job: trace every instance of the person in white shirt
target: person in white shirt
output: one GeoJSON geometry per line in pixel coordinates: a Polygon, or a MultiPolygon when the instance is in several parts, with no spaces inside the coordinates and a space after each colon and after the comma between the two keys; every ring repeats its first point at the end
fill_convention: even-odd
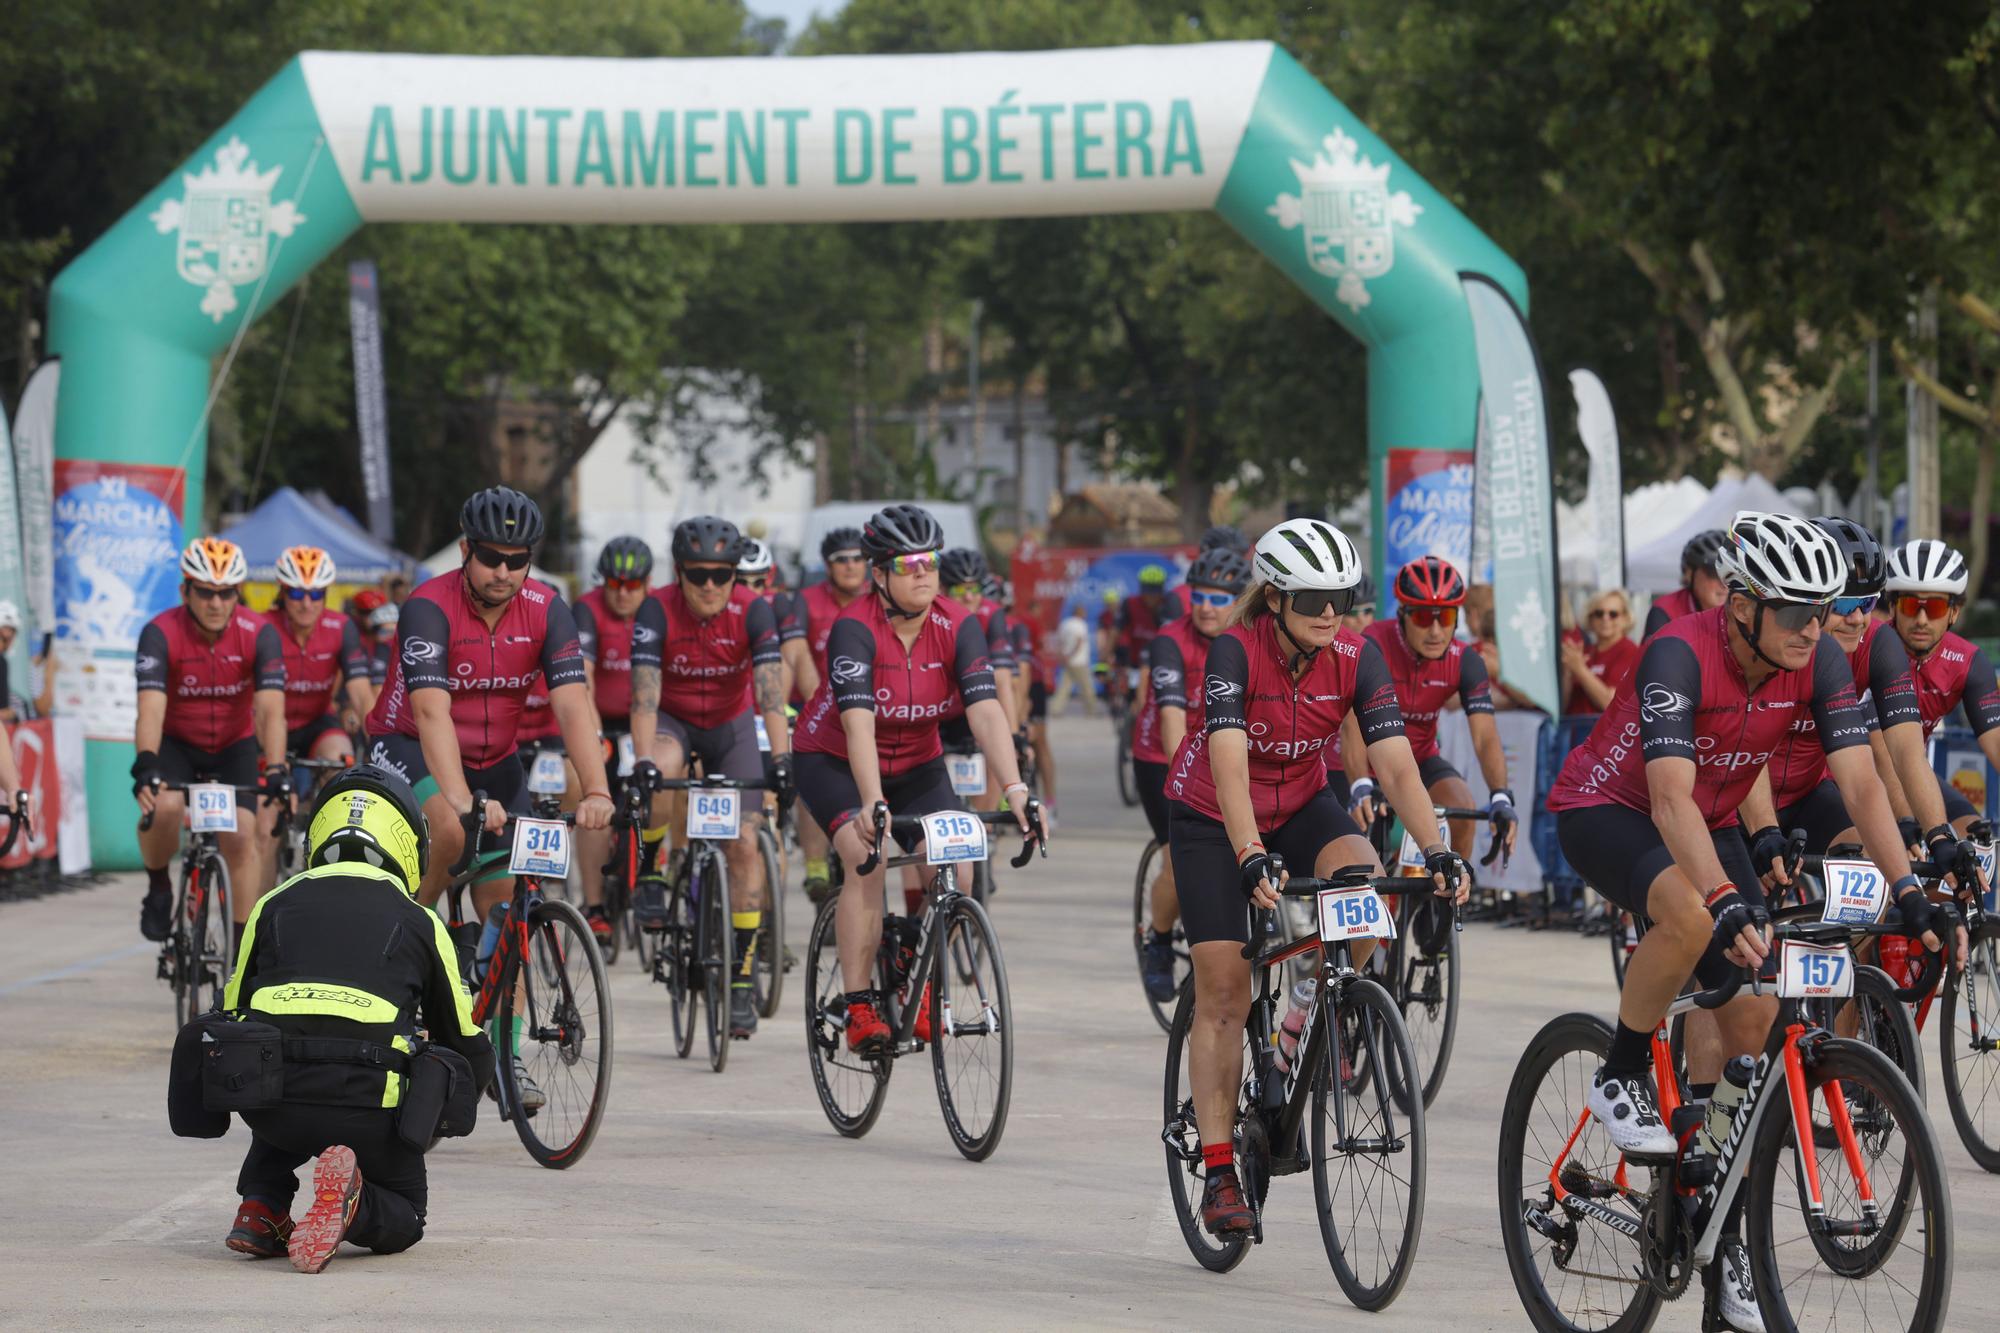
{"type": "Polygon", "coordinates": [[[1049,704],[1052,715],[1064,711],[1066,698],[1072,693],[1081,698],[1085,715],[1095,715],[1094,689],[1091,674],[1091,632],[1079,606],[1072,606],[1060,622],[1057,631],[1057,648],[1061,658],[1058,685],[1049,704]]]}

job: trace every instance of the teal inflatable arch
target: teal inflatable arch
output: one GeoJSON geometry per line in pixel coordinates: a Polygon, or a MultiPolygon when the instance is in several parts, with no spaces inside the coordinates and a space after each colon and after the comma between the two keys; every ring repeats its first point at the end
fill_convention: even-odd
{"type": "Polygon", "coordinates": [[[626,60],[305,52],[282,69],[238,114],[59,276],[51,296],[50,349],[63,359],[58,417],[57,585],[64,700],[86,720],[94,859],[102,867],[135,865],[128,789],[134,648],[143,620],[177,599],[169,550],[201,516],[206,414],[214,359],[298,279],[366,222],[431,220],[650,224],[976,218],[1215,209],[1369,349],[1369,444],[1379,532],[1383,461],[1388,448],[1473,448],[1480,379],[1463,277],[1487,277],[1526,309],[1526,281],[1515,264],[1282,50],[1266,42],[1023,53],[763,59],[626,60]]]}

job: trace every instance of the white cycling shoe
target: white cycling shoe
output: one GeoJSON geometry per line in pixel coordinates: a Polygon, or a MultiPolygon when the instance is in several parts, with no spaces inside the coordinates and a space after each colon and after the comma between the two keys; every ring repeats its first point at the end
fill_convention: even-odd
{"type": "Polygon", "coordinates": [[[1756,1301],[1747,1248],[1741,1238],[1730,1236],[1724,1239],[1717,1261],[1722,1265],[1719,1284],[1719,1311],[1725,1323],[1739,1333],[1766,1333],[1766,1327],[1756,1301]]]}
{"type": "Polygon", "coordinates": [[[1649,1076],[1642,1074],[1624,1077],[1609,1077],[1600,1069],[1587,1093],[1586,1104],[1589,1111],[1606,1129],[1614,1145],[1624,1154],[1657,1157],[1672,1157],[1678,1150],[1678,1142],[1660,1117],[1649,1076]]]}

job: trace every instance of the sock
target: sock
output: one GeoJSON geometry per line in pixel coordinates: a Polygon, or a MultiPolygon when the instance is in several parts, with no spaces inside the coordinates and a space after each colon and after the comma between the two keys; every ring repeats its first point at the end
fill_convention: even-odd
{"type": "Polygon", "coordinates": [[[1617,1024],[1611,1046],[1603,1067],[1605,1077],[1622,1077],[1646,1073],[1650,1062],[1652,1033],[1633,1029],[1627,1026],[1620,1020],[1617,1024]]]}
{"type": "Polygon", "coordinates": [[[146,867],[148,879],[148,896],[156,895],[168,896],[172,893],[168,867],[164,866],[158,868],[146,867]]]}
{"type": "Polygon", "coordinates": [[[907,915],[914,918],[921,914],[924,900],[924,890],[907,888],[903,891],[907,915]]]}
{"type": "Polygon", "coordinates": [[[1233,1175],[1235,1171],[1233,1160],[1233,1145],[1229,1142],[1213,1144],[1204,1144],[1202,1148],[1203,1163],[1206,1172],[1211,1177],[1226,1172],[1233,1175]]]}
{"type": "Polygon", "coordinates": [[[1689,1101],[1705,1101],[1711,1099],[1716,1085],[1713,1081],[1706,1083],[1690,1083],[1689,1088],[1689,1101]]]}
{"type": "Polygon", "coordinates": [[[805,878],[810,879],[817,879],[824,880],[828,878],[828,860],[825,856],[817,858],[806,858],[805,863],[805,878]]]}
{"type": "Polygon", "coordinates": [[[757,936],[761,921],[761,910],[744,912],[732,912],[731,917],[736,947],[741,963],[733,985],[748,989],[751,985],[757,936]]]}
{"type": "Polygon", "coordinates": [[[642,830],[642,841],[649,845],[658,845],[665,842],[670,831],[670,825],[663,824],[655,827],[648,827],[642,830]]]}

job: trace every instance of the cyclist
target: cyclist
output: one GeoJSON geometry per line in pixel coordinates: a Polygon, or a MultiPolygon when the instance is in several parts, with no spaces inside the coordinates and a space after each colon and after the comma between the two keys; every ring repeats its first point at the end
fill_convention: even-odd
{"type": "Polygon", "coordinates": [[[373,706],[373,694],[365,648],[355,620],[326,608],[327,591],[337,579],[333,558],[320,547],[294,546],[279,553],[275,573],[281,592],[279,602],[265,617],[277,631],[284,656],[287,747],[292,756],[353,762],[353,747],[342,716],[364,717],[373,706]]]}
{"type": "MultiPolygon", "coordinates": [[[[1452,636],[1468,587],[1456,567],[1436,555],[1425,555],[1405,564],[1395,576],[1396,620],[1372,622],[1364,636],[1376,644],[1394,680],[1405,733],[1418,760],[1423,781],[1435,805],[1464,808],[1472,802],[1472,792],[1454,766],[1441,754],[1437,739],[1438,715],[1454,697],[1463,708],[1481,770],[1490,792],[1487,809],[1493,837],[1507,855],[1511,855],[1520,828],[1508,780],[1507,759],[1493,717],[1489,677],[1481,655],[1452,636]]],[[[1357,774],[1349,798],[1358,823],[1365,829],[1374,820],[1374,785],[1363,754],[1347,756],[1357,774]]],[[[1473,820],[1452,820],[1450,829],[1453,848],[1463,858],[1470,858],[1475,836],[1473,820]]]]}
{"type": "Polygon", "coordinates": [[[1023,718],[1026,740],[1034,755],[1046,819],[1053,824],[1057,797],[1056,764],[1047,731],[1049,684],[1032,621],[1015,615],[1010,586],[1000,585],[995,592],[995,599],[1007,612],[1016,668],[1018,717],[1023,718]]]}
{"type": "MultiPolygon", "coordinates": [[[[752,782],[764,780],[754,718],[761,713],[770,740],[774,777],[783,799],[791,781],[791,762],[778,626],[770,605],[736,582],[743,538],[733,523],[711,515],[681,521],[670,538],[676,581],[654,592],[665,612],[666,634],[656,759],[660,772],[670,780],[685,776],[691,758],[699,755],[706,776],[752,782]]],[[[752,986],[756,938],[762,923],[763,865],[757,842],[759,812],[745,808],[737,840],[723,849],[729,877],[735,956],[742,961],[732,980],[730,1031],[735,1038],[749,1038],[757,1028],[757,1015],[752,986]]]]}
{"type": "MultiPolygon", "coordinates": [[[[664,609],[649,593],[654,557],[650,547],[638,537],[620,536],[605,544],[595,564],[601,584],[577,600],[575,619],[588,683],[608,753],[618,757],[612,772],[651,791],[660,777],[654,758],[661,687],[661,651],[666,632],[664,609]]],[[[579,831],[576,842],[583,873],[586,918],[597,939],[608,942],[614,928],[603,909],[603,885],[597,870],[610,860],[610,836],[608,830],[579,831]]]]}
{"type": "MultiPolygon", "coordinates": [[[[1904,920],[1936,950],[1935,912],[1914,876],[1867,748],[1868,730],[1846,657],[1820,629],[1847,580],[1848,560],[1832,534],[1802,518],[1748,511],[1737,515],[1719,559],[1730,593],[1724,605],[1675,620],[1649,640],[1637,671],[1561,770],[1546,805],[1557,814],[1561,848],[1583,879],[1618,906],[1653,923],[1627,964],[1611,1048],[1585,1099],[1621,1152],[1670,1157],[1679,1145],[1659,1114],[1649,1072],[1652,1034],[1691,972],[1708,988],[1725,983],[1736,966],[1758,966],[1769,952],[1763,894],[1736,822],[1738,809],[1798,717],[1811,713],[1834,780],[1870,857],[1886,872],[1904,920]]],[[[1741,995],[1716,1012],[1721,1042],[1689,1049],[1688,1079],[1695,1097],[1714,1087],[1724,1057],[1760,1051],[1776,1012],[1770,997],[1741,995]]],[[[1722,1246],[1721,1313],[1737,1329],[1760,1330],[1743,1242],[1732,1234],[1722,1246]]]]}
{"type": "MultiPolygon", "coordinates": [[[[830,834],[848,874],[836,911],[836,937],[846,1000],[846,1037],[850,1048],[868,1058],[884,1054],[891,1035],[872,984],[875,957],[882,940],[883,868],[860,873],[873,848],[873,821],[863,816],[884,802],[898,816],[914,816],[961,808],[944,768],[938,722],[960,707],[1023,831],[1028,830],[1027,791],[1020,779],[1007,718],[996,696],[987,645],[976,619],[954,600],[939,595],[938,558],[944,535],[935,517],[919,506],[896,503],[874,513],[863,529],[863,548],[871,564],[872,595],[842,613],[829,641],[830,670],[800,719],[798,780],[801,799],[830,834]]],[[[920,1002],[915,1034],[929,1040],[929,1014],[920,1002]]]]}
{"type": "Polygon", "coordinates": [[[1144,663],[1149,644],[1162,627],[1181,613],[1182,608],[1179,599],[1167,597],[1165,586],[1169,573],[1164,565],[1154,562],[1141,567],[1138,577],[1140,591],[1124,600],[1119,609],[1117,622],[1119,646],[1124,655],[1122,666],[1137,667],[1144,663]]]}
{"type": "MultiPolygon", "coordinates": [[[[1022,725],[1014,670],[1013,641],[1004,610],[986,595],[985,582],[991,575],[982,552],[964,547],[945,550],[938,560],[938,578],[944,594],[969,613],[979,626],[986,640],[996,696],[1006,717],[1010,735],[1019,735],[1022,725]]],[[[942,744],[952,749],[969,751],[978,745],[961,705],[954,705],[939,727],[942,744]]],[[[969,805],[977,811],[998,810],[1000,795],[989,767],[985,791],[970,798],[969,805]]],[[[921,887],[905,884],[913,912],[921,899],[921,887]]]]}
{"type": "Polygon", "coordinates": [[[1375,621],[1377,601],[1372,578],[1364,572],[1356,593],[1352,610],[1342,617],[1342,627],[1359,635],[1375,621]]]}
{"type": "MultiPolygon", "coordinates": [[[[1155,840],[1164,846],[1168,843],[1167,763],[1188,733],[1202,730],[1205,697],[1201,688],[1188,689],[1188,681],[1202,682],[1210,646],[1226,627],[1232,603],[1241,596],[1250,581],[1250,562],[1229,546],[1215,546],[1201,552],[1190,567],[1185,585],[1190,591],[1191,613],[1170,623],[1150,644],[1147,663],[1148,705],[1135,719],[1133,750],[1135,781],[1155,840]]],[[[1179,913],[1171,857],[1163,857],[1149,891],[1152,917],[1143,949],[1143,983],[1151,999],[1164,1003],[1174,999],[1174,959],[1171,938],[1179,913]]]]}
{"type": "Polygon", "coordinates": [[[793,699],[802,666],[811,671],[811,653],[806,641],[806,632],[798,613],[798,598],[782,588],[772,550],[768,544],[756,538],[745,538],[742,553],[738,563],[738,583],[770,606],[777,625],[784,687],[787,700],[793,699]]]}
{"type": "MultiPolygon", "coordinates": [[[[1237,603],[1230,628],[1210,644],[1204,668],[1204,725],[1183,738],[1167,772],[1170,845],[1183,925],[1192,954],[1196,1020],[1189,1037],[1190,1077],[1207,1178],[1201,1213],[1205,1228],[1219,1237],[1244,1233],[1254,1222],[1234,1169],[1232,1144],[1244,1029],[1250,1002],[1251,964],[1241,954],[1249,936],[1245,897],[1261,909],[1278,903],[1273,852],[1293,871],[1322,875],[1349,864],[1377,865],[1371,845],[1327,790],[1322,752],[1352,711],[1391,804],[1413,830],[1430,827],[1431,805],[1401,726],[1393,680],[1377,646],[1340,628],[1362,573],[1359,554],[1346,536],[1322,520],[1287,520],[1262,536],[1254,551],[1257,580],[1237,603]]],[[[1423,850],[1441,893],[1464,895],[1467,882],[1457,855],[1433,838],[1423,850]]]]}
{"type": "Polygon", "coordinates": [[[1123,668],[1118,659],[1121,651],[1118,645],[1117,615],[1122,596],[1116,588],[1105,588],[1102,595],[1103,605],[1097,615],[1095,625],[1095,655],[1093,671],[1104,682],[1105,698],[1115,717],[1123,703],[1127,686],[1123,668]]]}
{"type": "MultiPolygon", "coordinates": [[[[1912,665],[1924,739],[1928,741],[1939,722],[1961,704],[1988,762],[2000,762],[2000,687],[1996,687],[1994,667],[1982,649],[1953,632],[1966,600],[1968,573],[1962,555],[1939,540],[1918,538],[1895,549],[1889,554],[1885,584],[1896,634],[1907,651],[1912,665]]],[[[1943,786],[1943,802],[1954,829],[1962,836],[1971,822],[1982,815],[1956,788],[1943,786]]],[[[1912,815],[1908,784],[1901,793],[1892,792],[1900,815],[1912,815]]]]}
{"type": "MultiPolygon", "coordinates": [[[[830,530],[822,538],[820,551],[827,577],[802,589],[794,600],[794,613],[805,638],[809,660],[796,665],[791,700],[801,710],[825,679],[827,646],[833,624],[840,614],[866,592],[869,579],[867,558],[862,548],[862,534],[859,528],[841,527],[830,530]]],[[[829,888],[827,833],[817,823],[808,808],[794,822],[804,863],[804,890],[815,906],[823,900],[829,888]]]]}
{"type": "MultiPolygon", "coordinates": [[[[172,907],[169,865],[179,844],[185,800],[182,793],[160,790],[160,784],[205,781],[262,789],[252,827],[218,835],[232,885],[231,908],[237,935],[275,870],[276,802],[290,800],[290,783],[285,761],[285,664],[277,629],[239,604],[248,568],[239,546],[220,537],[199,537],[181,552],[181,604],[157,615],[141,630],[135,661],[138,694],[134,742],[137,754],[131,770],[137,804],[153,821],[138,834],[148,885],[141,913],[141,935],[155,942],[169,937],[172,907]]],[[[239,789],[238,804],[251,803],[239,789]]]]}
{"type": "Polygon", "coordinates": [[[397,614],[400,610],[377,589],[367,588],[359,591],[346,602],[346,613],[357,625],[369,663],[369,678],[372,691],[379,691],[386,678],[388,661],[393,651],[394,629],[397,614]],[[393,608],[385,618],[377,619],[385,607],[393,608]]]}
{"type": "MultiPolygon", "coordinates": [[[[1244,556],[1247,562],[1252,546],[1240,528],[1230,524],[1212,525],[1205,530],[1198,543],[1197,556],[1213,549],[1230,550],[1244,556]]],[[[1185,615],[1193,606],[1191,585],[1184,580],[1174,591],[1174,599],[1179,605],[1177,616],[1185,615]]],[[[1141,704],[1147,708],[1151,704],[1141,704]]],[[[1143,660],[1139,665],[1144,668],[1143,660]]]]}
{"type": "Polygon", "coordinates": [[[1682,554],[1681,588],[1655,600],[1649,609],[1643,639],[1648,639],[1663,626],[1673,620],[1722,605],[1728,597],[1728,590],[1719,571],[1718,555],[1728,539],[1721,528],[1700,531],[1685,544],[1682,554]]]}

